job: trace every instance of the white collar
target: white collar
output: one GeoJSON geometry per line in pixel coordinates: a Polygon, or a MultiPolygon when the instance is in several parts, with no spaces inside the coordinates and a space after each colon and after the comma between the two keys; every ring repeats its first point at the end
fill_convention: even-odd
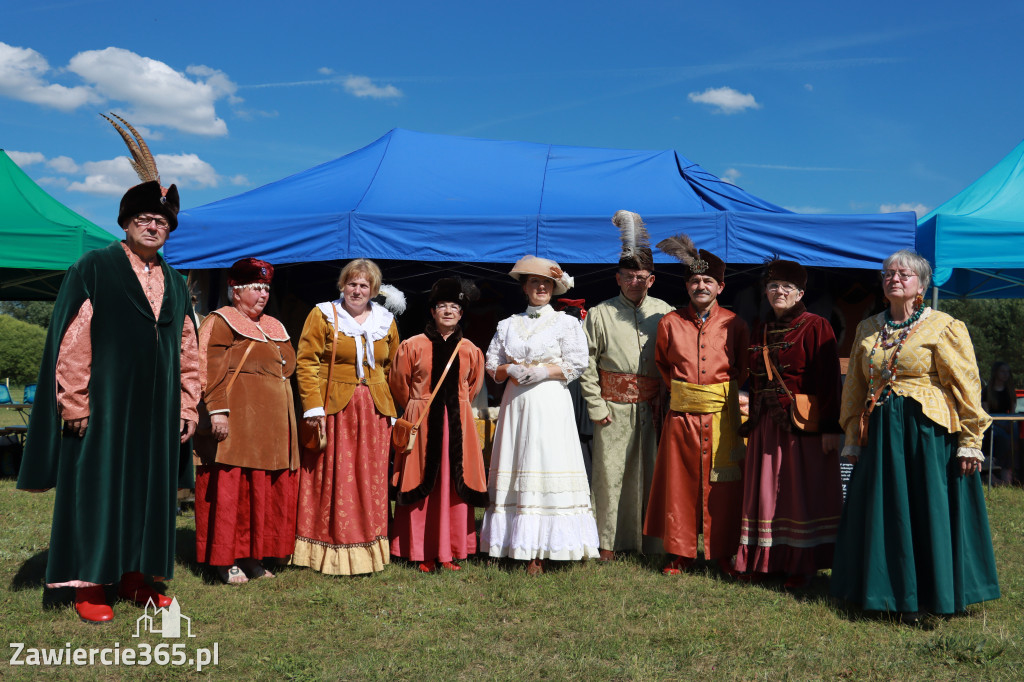
{"type": "Polygon", "coordinates": [[[549,303],[542,306],[536,306],[528,305],[525,314],[528,317],[532,319],[542,317],[554,312],[552,307],[549,303]]]}
{"type": "Polygon", "coordinates": [[[369,307],[369,316],[361,323],[357,322],[343,306],[343,300],[340,298],[334,301],[321,303],[316,305],[333,328],[335,320],[335,311],[337,315],[337,328],[334,334],[340,333],[355,339],[358,359],[355,364],[358,378],[362,379],[364,375],[362,359],[364,355],[364,344],[366,361],[371,368],[375,368],[373,342],[384,338],[388,333],[393,320],[393,314],[381,305],[370,302],[369,307]]]}

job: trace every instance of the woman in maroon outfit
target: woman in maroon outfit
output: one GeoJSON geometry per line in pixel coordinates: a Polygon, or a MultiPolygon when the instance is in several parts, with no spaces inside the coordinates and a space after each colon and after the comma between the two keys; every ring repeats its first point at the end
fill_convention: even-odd
{"type": "Polygon", "coordinates": [[[735,567],[754,579],[773,572],[787,575],[786,588],[806,587],[817,570],[830,568],[842,504],[838,453],[839,439],[840,375],[837,343],[829,321],[806,310],[802,301],[808,273],[798,262],[774,259],[767,264],[763,280],[772,315],[755,329],[751,343],[750,366],[751,390],[749,419],[740,430],[748,437],[740,543],[735,567]],[[818,399],[819,424],[814,433],[798,429],[791,418],[791,396],[804,393],[818,399]]]}

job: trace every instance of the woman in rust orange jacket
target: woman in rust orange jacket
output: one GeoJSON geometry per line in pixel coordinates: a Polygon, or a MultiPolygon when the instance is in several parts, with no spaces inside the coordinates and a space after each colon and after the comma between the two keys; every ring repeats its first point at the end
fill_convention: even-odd
{"type": "Polygon", "coordinates": [[[474,507],[489,504],[483,460],[472,410],[472,402],[483,386],[484,358],[480,349],[464,338],[459,324],[464,308],[475,295],[476,287],[457,278],[444,278],[434,283],[429,300],[432,319],[427,323],[424,333],[405,340],[400,347],[388,380],[395,400],[405,411],[403,418],[413,423],[422,420],[413,449],[407,453],[396,453],[392,484],[397,504],[390,534],[391,554],[418,563],[420,571],[431,572],[439,565],[449,570],[460,570],[457,561],[477,552],[474,507]],[[451,359],[451,365],[442,382],[441,377],[451,359]]]}

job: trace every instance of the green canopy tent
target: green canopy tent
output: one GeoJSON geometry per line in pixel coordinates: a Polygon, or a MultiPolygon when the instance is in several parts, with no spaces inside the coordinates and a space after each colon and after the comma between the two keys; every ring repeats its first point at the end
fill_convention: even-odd
{"type": "Polygon", "coordinates": [[[55,298],[65,271],[85,252],[106,245],[116,237],[58,202],[35,183],[0,148],[0,300],[51,300],[55,298]]]}

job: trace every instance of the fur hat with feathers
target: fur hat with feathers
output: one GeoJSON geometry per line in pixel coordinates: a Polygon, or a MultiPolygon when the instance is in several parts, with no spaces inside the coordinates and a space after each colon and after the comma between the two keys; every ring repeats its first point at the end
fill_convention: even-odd
{"type": "Polygon", "coordinates": [[[118,115],[111,113],[116,121],[105,115],[100,113],[115,129],[124,141],[130,152],[129,162],[142,182],[130,188],[122,197],[119,209],[118,224],[124,226],[126,221],[141,213],[156,213],[164,216],[168,221],[171,232],[177,227],[177,216],[180,206],[178,191],[174,183],[167,188],[161,186],[159,174],[154,157],[145,141],[134,127],[118,115]]]}
{"type": "Polygon", "coordinates": [[[708,275],[720,282],[724,282],[725,264],[721,259],[710,252],[703,249],[698,249],[688,235],[681,233],[663,240],[656,245],[658,249],[686,265],[691,275],[708,275]]]}
{"type": "Polygon", "coordinates": [[[640,214],[624,210],[618,210],[612,218],[612,222],[619,229],[622,246],[619,262],[620,268],[654,271],[653,254],[650,247],[649,236],[640,214]]]}

